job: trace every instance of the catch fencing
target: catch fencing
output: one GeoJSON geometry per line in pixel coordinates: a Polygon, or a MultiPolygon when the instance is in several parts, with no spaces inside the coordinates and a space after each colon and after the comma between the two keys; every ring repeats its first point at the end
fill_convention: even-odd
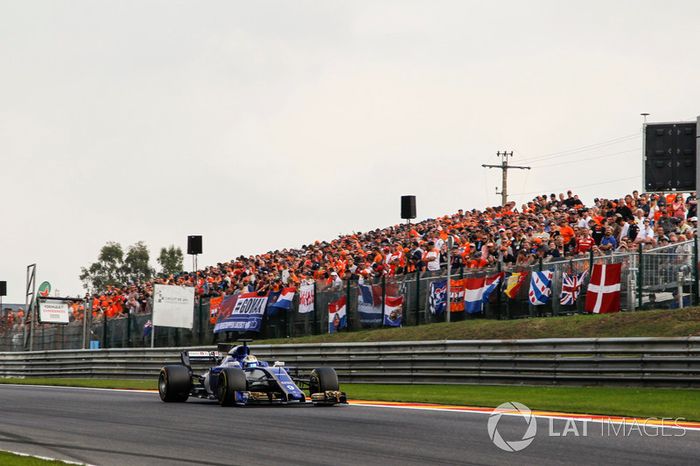
{"type": "MultiPolygon", "coordinates": [[[[698,250],[696,240],[653,249],[594,256],[592,252],[587,256],[558,261],[538,262],[526,267],[498,267],[478,269],[460,268],[452,271],[451,278],[456,279],[490,276],[498,272],[524,272],[528,274],[535,270],[552,270],[553,274],[551,303],[533,307],[528,300],[529,277],[524,283],[514,300],[500,292],[493,292],[482,313],[451,312],[450,321],[477,319],[506,319],[579,314],[583,312],[583,304],[590,274],[586,273],[579,300],[573,305],[561,305],[559,298],[562,288],[562,274],[588,272],[595,263],[622,263],[621,300],[622,311],[674,308],[698,304],[697,272],[698,250]]],[[[273,312],[270,307],[264,317],[261,331],[257,338],[275,338],[296,337],[329,332],[328,304],[345,296],[347,303],[348,326],[342,332],[384,327],[383,315],[387,296],[403,296],[403,326],[410,326],[445,321],[446,313],[439,315],[432,313],[429,303],[431,283],[446,279],[446,270],[438,272],[416,272],[398,276],[379,278],[365,284],[370,285],[377,313],[372,319],[360,312],[361,290],[357,280],[315,281],[314,312],[300,314],[297,293],[291,310],[273,312]]],[[[39,350],[82,349],[95,345],[101,348],[136,348],[150,346],[150,336],[146,323],[152,318],[150,313],[123,314],[117,318],[104,320],[99,314],[95,320],[87,311],[88,325],[76,320],[65,326],[45,324],[36,325],[33,348],[39,350]]],[[[209,296],[197,298],[194,310],[194,324],[192,329],[157,328],[154,345],[160,347],[216,344],[218,338],[231,340],[232,335],[215,335],[210,320],[209,296]]],[[[0,326],[0,351],[27,351],[26,327],[16,324],[12,327],[0,326]]]]}
{"type": "MultiPolygon", "coordinates": [[[[343,382],[396,384],[456,384],[473,383],[498,384],[597,385],[699,387],[700,383],[700,337],[680,338],[641,338],[565,339],[397,342],[282,345],[253,345],[252,352],[262,360],[284,361],[291,373],[305,378],[313,368],[324,366],[334,367],[343,382]]],[[[156,378],[161,365],[179,362],[179,349],[175,348],[48,351],[0,353],[0,377],[47,377],[156,378]]],[[[215,347],[198,347],[209,351],[215,347]]]]}

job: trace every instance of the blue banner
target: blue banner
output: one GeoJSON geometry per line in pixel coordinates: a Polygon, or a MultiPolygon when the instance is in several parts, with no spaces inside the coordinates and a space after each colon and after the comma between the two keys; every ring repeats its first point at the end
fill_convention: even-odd
{"type": "Polygon", "coordinates": [[[260,331],[268,297],[266,296],[260,296],[256,293],[242,293],[231,296],[225,298],[220,307],[216,325],[215,323],[214,333],[218,333],[224,331],[260,331]]]}

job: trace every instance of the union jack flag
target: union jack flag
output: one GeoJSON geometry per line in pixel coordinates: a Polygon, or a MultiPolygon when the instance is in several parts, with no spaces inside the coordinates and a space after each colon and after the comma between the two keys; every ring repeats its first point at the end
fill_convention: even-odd
{"type": "Polygon", "coordinates": [[[569,274],[564,272],[562,275],[562,292],[560,301],[561,305],[574,305],[580,293],[581,287],[587,272],[583,272],[579,274],[569,274]]]}

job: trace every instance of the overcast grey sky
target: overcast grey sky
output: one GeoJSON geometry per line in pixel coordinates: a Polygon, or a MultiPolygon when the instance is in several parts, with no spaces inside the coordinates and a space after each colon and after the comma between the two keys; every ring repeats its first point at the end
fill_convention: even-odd
{"type": "Polygon", "coordinates": [[[233,2],[0,0],[0,188],[3,192],[0,237],[0,280],[8,280],[8,302],[23,302],[26,264],[38,263],[38,281],[49,280],[63,295],[83,293],[78,277],[80,267],[94,261],[100,247],[109,240],[128,245],[144,239],[154,260],[161,245],[184,245],[188,233],[205,236],[201,266],[247,254],[288,247],[399,222],[399,195],[417,194],[419,219],[499,203],[494,187],[500,184],[500,171],[482,169],[481,163],[497,163],[496,150],[514,150],[513,163],[627,136],[616,143],[532,162],[532,172],[511,172],[510,189],[516,202],[533,198],[532,192],[559,192],[571,186],[585,198],[620,195],[641,187],[641,136],[641,112],[651,112],[653,121],[692,120],[700,112],[699,1],[504,1],[323,1],[233,2]]]}

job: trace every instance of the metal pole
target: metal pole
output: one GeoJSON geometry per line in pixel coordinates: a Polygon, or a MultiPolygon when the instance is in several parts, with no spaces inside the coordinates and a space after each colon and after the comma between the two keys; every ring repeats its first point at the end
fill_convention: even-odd
{"type": "Polygon", "coordinates": [[[684,273],[682,272],[678,272],[677,283],[677,287],[678,305],[679,309],[683,309],[683,285],[684,273]]]}
{"type": "Polygon", "coordinates": [[[451,253],[453,242],[452,236],[448,236],[447,247],[447,297],[446,322],[450,323],[451,319],[451,257],[451,253]]]}
{"type": "Polygon", "coordinates": [[[643,278],[643,248],[642,244],[639,244],[638,249],[638,261],[637,284],[637,306],[640,310],[642,307],[642,300],[643,278]]]}
{"type": "MultiPolygon", "coordinates": [[[[199,299],[198,312],[199,321],[198,324],[199,344],[202,345],[204,344],[203,325],[204,317],[202,314],[203,309],[202,302],[202,298],[200,295],[199,299]]],[[[209,296],[209,304],[211,299],[209,296]]],[[[210,312],[211,314],[211,309],[210,312]]]]}
{"type": "MultiPolygon", "coordinates": [[[[504,281],[504,277],[501,277],[499,285],[495,291],[496,295],[496,302],[497,320],[501,320],[501,293],[502,285],[504,281]]],[[[500,260],[497,264],[497,273],[502,274],[502,263],[500,260]]]]}
{"type": "Polygon", "coordinates": [[[151,348],[154,348],[154,341],[156,326],[152,324],[151,329],[151,348]]]}
{"type": "Polygon", "coordinates": [[[505,206],[507,203],[508,194],[507,193],[507,177],[508,179],[507,173],[508,167],[507,154],[505,154],[502,163],[503,168],[502,169],[502,189],[501,193],[502,201],[502,206],[505,206]]]}
{"type": "MultiPolygon", "coordinates": [[[[33,349],[33,342],[35,327],[35,306],[34,306],[36,298],[36,264],[33,264],[27,267],[27,286],[25,302],[26,309],[25,310],[25,321],[28,315],[30,322],[29,336],[30,340],[29,349],[31,352],[33,349]],[[29,289],[31,286],[31,297],[29,300],[29,289]]],[[[25,325],[22,327],[26,329],[25,325]]],[[[26,339],[24,343],[26,344],[26,339]]]]}
{"type": "Polygon", "coordinates": [[[107,317],[106,310],[103,309],[103,348],[107,348],[108,346],[107,340],[108,334],[107,317]]]}
{"type": "Polygon", "coordinates": [[[132,345],[132,338],[131,333],[132,333],[131,329],[132,323],[132,316],[131,309],[127,309],[127,347],[131,347],[132,345]]]}
{"type": "Polygon", "coordinates": [[[36,318],[36,301],[33,296],[30,304],[31,308],[30,334],[30,346],[29,350],[33,352],[33,344],[34,336],[36,328],[35,322],[36,318]]]}
{"type": "Polygon", "coordinates": [[[317,291],[316,280],[314,280],[313,283],[313,309],[314,329],[314,333],[319,334],[320,332],[317,309],[317,291]]]}
{"type": "Polygon", "coordinates": [[[417,267],[416,272],[416,297],[415,301],[416,309],[416,325],[419,325],[420,312],[419,311],[420,303],[420,299],[419,295],[420,291],[420,271],[417,267]]]}
{"type": "Polygon", "coordinates": [[[347,331],[351,331],[351,327],[352,321],[351,322],[350,301],[350,292],[351,280],[347,278],[346,283],[346,303],[347,325],[347,331]]]}
{"type": "Polygon", "coordinates": [[[386,289],[386,278],[383,274],[382,279],[382,310],[381,323],[381,327],[385,326],[385,311],[386,289]]]}
{"type": "Polygon", "coordinates": [[[693,253],[694,263],[693,267],[694,277],[693,285],[694,291],[694,304],[697,305],[700,301],[700,287],[698,287],[698,283],[700,279],[698,272],[699,265],[698,262],[698,238],[696,235],[694,238],[694,246],[693,253]]]}
{"type": "Polygon", "coordinates": [[[82,343],[82,349],[86,349],[87,348],[86,344],[87,340],[87,324],[88,314],[91,310],[91,305],[92,299],[91,301],[88,296],[88,302],[85,303],[84,308],[83,336],[82,343]]]}

